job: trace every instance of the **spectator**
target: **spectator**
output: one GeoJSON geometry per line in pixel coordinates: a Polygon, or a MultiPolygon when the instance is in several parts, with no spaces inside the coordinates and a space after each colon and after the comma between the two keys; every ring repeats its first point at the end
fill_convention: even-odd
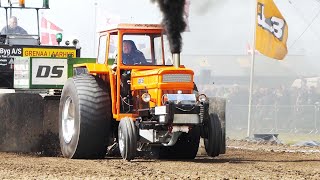
{"type": "Polygon", "coordinates": [[[26,35],[28,34],[26,30],[19,26],[18,25],[17,18],[14,16],[12,16],[9,20],[9,25],[2,28],[4,29],[1,30],[1,34],[17,34],[26,35]]]}

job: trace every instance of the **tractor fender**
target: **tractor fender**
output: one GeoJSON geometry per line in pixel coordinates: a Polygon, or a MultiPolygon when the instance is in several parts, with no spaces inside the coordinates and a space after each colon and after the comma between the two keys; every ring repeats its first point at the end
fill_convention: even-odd
{"type": "Polygon", "coordinates": [[[87,71],[87,73],[92,74],[109,74],[110,70],[109,66],[108,66],[105,64],[88,63],[83,63],[81,64],[75,64],[73,67],[76,69],[81,68],[85,68],[87,71]]]}

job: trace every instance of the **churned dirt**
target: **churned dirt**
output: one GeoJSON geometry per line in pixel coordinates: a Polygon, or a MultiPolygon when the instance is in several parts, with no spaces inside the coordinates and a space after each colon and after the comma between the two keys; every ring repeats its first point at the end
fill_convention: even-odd
{"type": "Polygon", "coordinates": [[[275,145],[271,143],[255,143],[244,141],[238,141],[228,140],[227,144],[228,146],[226,154],[213,158],[205,156],[200,150],[199,155],[195,160],[183,161],[144,159],[139,158],[129,162],[127,162],[119,158],[108,158],[100,160],[77,160],[67,159],[60,157],[46,157],[33,154],[0,153],[0,179],[100,179],[320,179],[320,147],[311,148],[305,147],[294,147],[282,145],[275,145]]]}

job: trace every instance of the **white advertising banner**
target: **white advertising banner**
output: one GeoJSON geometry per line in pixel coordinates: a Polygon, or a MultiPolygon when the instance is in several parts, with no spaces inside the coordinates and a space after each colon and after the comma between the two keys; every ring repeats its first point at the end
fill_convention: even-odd
{"type": "Polygon", "coordinates": [[[30,57],[15,57],[14,64],[14,88],[30,88],[29,84],[30,76],[29,78],[30,70],[30,57]]]}
{"type": "Polygon", "coordinates": [[[42,58],[32,58],[32,85],[64,85],[68,77],[68,73],[67,69],[68,65],[67,63],[67,59],[62,59],[42,58]]]}

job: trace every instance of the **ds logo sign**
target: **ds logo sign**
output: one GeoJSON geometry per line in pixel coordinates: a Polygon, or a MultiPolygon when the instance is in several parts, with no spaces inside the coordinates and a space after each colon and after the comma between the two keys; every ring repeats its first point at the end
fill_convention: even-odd
{"type": "Polygon", "coordinates": [[[63,74],[63,72],[64,66],[39,66],[38,69],[37,73],[36,78],[61,78],[63,74]]]}
{"type": "Polygon", "coordinates": [[[64,85],[64,84],[68,77],[68,66],[67,59],[63,59],[43,58],[33,58],[32,61],[32,69],[31,78],[32,76],[31,83],[33,85],[53,85],[55,86],[60,85],[64,85]]]}

